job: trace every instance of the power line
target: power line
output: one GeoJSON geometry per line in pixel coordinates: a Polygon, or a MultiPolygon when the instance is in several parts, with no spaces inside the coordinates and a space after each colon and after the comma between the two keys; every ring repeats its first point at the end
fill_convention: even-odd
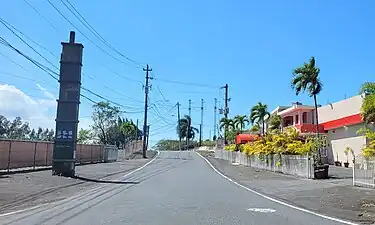
{"type": "Polygon", "coordinates": [[[67,6],[63,0],[60,0],[64,5],[80,22],[95,36],[110,48],[117,53],[129,61],[134,63],[138,65],[139,66],[142,64],[126,56],[120,52],[104,39],[90,24],[74,6],[69,0],[66,0],[67,2],[78,15],[78,16],[67,6]]]}
{"type": "MultiPolygon", "coordinates": [[[[90,42],[93,44],[104,53],[106,54],[117,61],[122,63],[126,65],[130,65],[128,64],[114,56],[106,51],[93,41],[86,35],[76,26],[56,7],[50,0],[47,0],[48,2],[61,16],[72,26],[83,36],[90,42]]],[[[139,68],[141,67],[136,67],[139,68]]]]}
{"type": "Polygon", "coordinates": [[[33,59],[19,50],[13,46],[2,37],[0,35],[0,43],[11,49],[19,54],[35,65],[42,70],[47,73],[53,78],[56,80],[58,80],[58,79],[55,75],[59,76],[58,75],[60,74],[58,74],[49,68],[45,66],[37,61],[33,59]]]}
{"type": "Polygon", "coordinates": [[[217,89],[221,87],[218,86],[208,85],[196,83],[187,82],[172,80],[165,79],[159,78],[154,78],[154,80],[163,82],[179,84],[185,85],[196,86],[210,88],[212,88],[217,89]]]}
{"type": "Polygon", "coordinates": [[[25,71],[28,72],[28,69],[27,69],[10,58],[4,54],[0,52],[1,57],[2,56],[13,63],[14,64],[21,68],[25,71]]]}
{"type": "Polygon", "coordinates": [[[17,37],[25,44],[36,53],[51,65],[55,68],[58,69],[53,63],[46,58],[34,48],[29,44],[21,37],[10,28],[5,21],[1,18],[0,19],[0,23],[1,23],[10,31],[17,37]]]}
{"type": "MultiPolygon", "coordinates": [[[[0,36],[0,44],[2,44],[10,48],[28,60],[42,70],[52,77],[54,79],[58,81],[59,80],[58,78],[59,74],[35,60],[30,57],[19,50],[10,44],[10,43],[0,36]]],[[[82,89],[102,99],[119,106],[126,108],[127,107],[123,105],[115,102],[96,93],[82,86],[81,85],[81,89],[82,89]]]]}
{"type": "Polygon", "coordinates": [[[0,20],[8,26],[10,27],[6,27],[13,33],[15,32],[9,29],[11,28],[16,31],[29,40],[47,52],[53,56],[59,58],[58,56],[46,48],[42,45],[37,42],[21,31],[12,25],[8,22],[1,18],[0,19],[0,20]]]}
{"type": "Polygon", "coordinates": [[[31,4],[26,0],[23,1],[29,5],[29,7],[30,7],[44,20],[51,26],[55,29],[55,31],[59,32],[57,28],[48,20],[31,4]]]}

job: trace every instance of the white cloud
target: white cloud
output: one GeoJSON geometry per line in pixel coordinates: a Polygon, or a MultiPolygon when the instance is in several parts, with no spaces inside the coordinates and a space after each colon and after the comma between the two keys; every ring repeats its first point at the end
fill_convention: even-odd
{"type": "MultiPolygon", "coordinates": [[[[29,122],[31,127],[34,128],[40,127],[47,128],[55,128],[55,119],[56,113],[55,113],[57,106],[56,97],[41,86],[42,85],[37,84],[37,86],[43,93],[48,99],[43,99],[33,98],[29,96],[14,86],[6,84],[4,85],[0,85],[0,114],[10,119],[14,119],[16,116],[20,116],[23,120],[29,122]]],[[[84,119],[80,119],[79,128],[88,128],[91,123],[91,119],[87,118],[82,118],[84,119]]]]}
{"type": "Polygon", "coordinates": [[[37,84],[35,85],[39,88],[38,89],[42,91],[44,95],[52,100],[56,100],[58,98],[56,97],[51,93],[49,92],[45,89],[39,84],[37,84]]]}

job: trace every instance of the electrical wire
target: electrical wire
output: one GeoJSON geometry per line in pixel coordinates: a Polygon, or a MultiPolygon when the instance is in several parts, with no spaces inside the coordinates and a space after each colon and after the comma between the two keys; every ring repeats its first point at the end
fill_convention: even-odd
{"type": "Polygon", "coordinates": [[[153,80],[154,80],[162,82],[172,83],[185,85],[201,87],[211,88],[216,89],[221,87],[218,86],[208,85],[196,83],[185,82],[181,81],[171,80],[159,78],[153,78],[153,80]]]}
{"type": "MultiPolygon", "coordinates": [[[[129,64],[118,58],[109,53],[101,47],[91,39],[84,33],[75,25],[56,7],[50,0],[47,0],[47,1],[62,17],[72,26],[83,36],[90,42],[94,45],[104,53],[117,61],[126,65],[130,65],[129,64]]],[[[139,67],[138,67],[136,68],[141,68],[139,67]]]]}
{"type": "Polygon", "coordinates": [[[95,36],[110,48],[121,56],[129,61],[134,63],[138,65],[139,66],[142,64],[126,56],[120,52],[104,39],[90,24],[75,7],[69,0],[66,0],[66,1],[74,11],[74,12],[69,8],[63,0],[60,0],[64,5],[80,22],[95,36]],[[77,15],[78,13],[78,17],[77,15]]]}
{"type": "MultiPolygon", "coordinates": [[[[40,69],[47,73],[49,75],[54,79],[58,81],[59,80],[58,78],[59,74],[47,67],[37,61],[33,59],[16,48],[10,44],[10,43],[0,36],[0,44],[2,44],[10,48],[28,60],[35,65],[40,69]]],[[[123,105],[108,99],[88,89],[83,86],[80,88],[96,96],[97,97],[114,104],[125,108],[127,107],[123,105]]]]}
{"type": "Polygon", "coordinates": [[[55,29],[55,31],[59,32],[57,28],[48,20],[31,4],[26,0],[23,1],[30,7],[44,20],[51,26],[55,29]]]}
{"type": "Polygon", "coordinates": [[[45,57],[29,44],[21,37],[10,28],[4,20],[0,17],[0,23],[1,23],[10,31],[17,37],[25,44],[36,53],[52,66],[56,69],[58,69],[54,64],[45,57]]]}

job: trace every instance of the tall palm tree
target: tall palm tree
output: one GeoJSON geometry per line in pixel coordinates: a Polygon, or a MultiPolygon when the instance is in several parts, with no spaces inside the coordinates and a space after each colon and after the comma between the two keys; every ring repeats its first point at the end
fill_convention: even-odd
{"type": "Polygon", "coordinates": [[[257,123],[256,123],[250,128],[250,132],[257,133],[260,131],[260,125],[257,123]]]}
{"type": "Polygon", "coordinates": [[[186,144],[188,144],[188,140],[190,139],[194,139],[197,132],[198,134],[199,132],[200,131],[196,128],[191,126],[191,118],[187,115],[184,116],[184,117],[180,119],[179,124],[176,129],[177,133],[179,136],[179,138],[186,138],[186,144]]]}
{"type": "Polygon", "coordinates": [[[259,103],[251,108],[250,119],[250,120],[253,125],[255,121],[256,122],[260,124],[262,124],[262,134],[264,137],[265,131],[265,120],[266,116],[270,117],[270,113],[268,111],[268,107],[267,105],[260,102],[257,102],[259,103]]]}
{"type": "Polygon", "coordinates": [[[224,138],[226,139],[228,132],[228,130],[235,129],[235,125],[233,119],[226,118],[222,118],[220,121],[220,129],[221,131],[224,127],[224,138]]]}
{"type": "MultiPolygon", "coordinates": [[[[320,69],[316,65],[315,58],[311,57],[308,63],[304,63],[304,65],[293,70],[293,78],[291,84],[292,88],[296,90],[296,95],[298,95],[302,92],[308,91],[309,96],[314,98],[315,115],[316,135],[318,138],[319,134],[318,126],[319,128],[318,117],[318,109],[317,100],[316,96],[321,92],[323,85],[319,78],[320,69]]],[[[318,153],[318,159],[321,163],[321,153],[319,148],[318,153]]]]}
{"type": "Polygon", "coordinates": [[[311,57],[308,63],[304,63],[304,65],[293,70],[293,78],[291,84],[292,88],[296,91],[296,95],[298,95],[302,92],[308,91],[309,96],[314,98],[315,115],[316,119],[315,121],[316,127],[316,133],[318,137],[318,113],[317,98],[316,96],[321,92],[323,85],[319,78],[320,68],[316,67],[315,58],[311,57]]]}
{"type": "Polygon", "coordinates": [[[236,128],[241,132],[243,131],[243,129],[248,122],[249,124],[249,120],[248,120],[246,115],[238,115],[234,117],[234,123],[236,128]]]}

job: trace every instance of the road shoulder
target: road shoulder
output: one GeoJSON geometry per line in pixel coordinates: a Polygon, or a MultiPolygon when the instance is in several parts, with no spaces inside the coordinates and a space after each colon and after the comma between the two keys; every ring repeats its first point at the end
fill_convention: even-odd
{"type": "Polygon", "coordinates": [[[375,190],[371,189],[353,187],[343,180],[337,179],[332,179],[323,181],[302,179],[282,174],[259,170],[243,166],[233,166],[227,161],[215,158],[206,153],[200,154],[205,157],[217,170],[241,184],[247,187],[266,195],[293,205],[320,213],[329,216],[366,224],[373,224],[375,221],[375,190]]]}
{"type": "MultiPolygon", "coordinates": [[[[52,176],[51,171],[49,170],[26,173],[19,173],[4,175],[0,176],[0,214],[7,213],[13,211],[20,210],[42,204],[58,201],[73,196],[77,195],[102,184],[99,182],[89,182],[77,179],[57,176],[52,176]]],[[[90,164],[76,167],[76,176],[98,181],[109,181],[114,180],[144,165],[152,159],[155,155],[155,153],[149,153],[147,159],[137,156],[130,160],[123,160],[111,163],[106,163],[90,164]]]]}

